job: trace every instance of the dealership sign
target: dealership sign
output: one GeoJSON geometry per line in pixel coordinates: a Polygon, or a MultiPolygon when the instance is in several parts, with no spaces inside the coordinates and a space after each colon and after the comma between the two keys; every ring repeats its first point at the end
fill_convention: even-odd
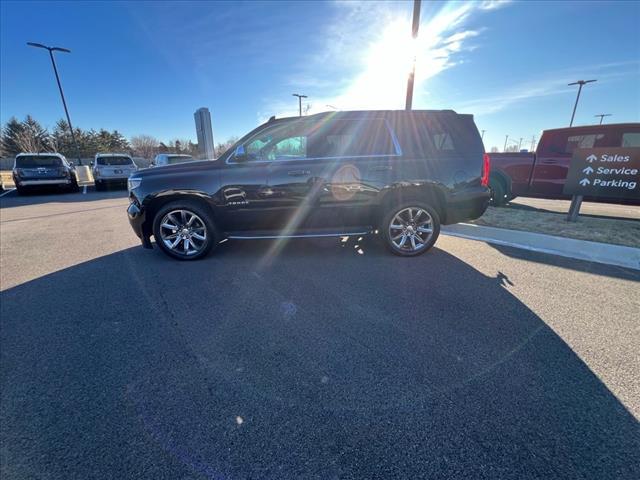
{"type": "Polygon", "coordinates": [[[563,193],[569,195],[578,195],[590,197],[640,199],[640,148],[610,148],[603,147],[599,148],[578,149],[574,150],[563,193]]]}

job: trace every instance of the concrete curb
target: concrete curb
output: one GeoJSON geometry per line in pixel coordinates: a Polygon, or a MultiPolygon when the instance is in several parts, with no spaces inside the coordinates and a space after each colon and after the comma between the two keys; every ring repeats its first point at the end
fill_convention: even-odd
{"type": "Polygon", "coordinates": [[[636,248],[567,238],[529,232],[512,230],[468,224],[457,224],[442,227],[442,234],[506,246],[582,260],[640,270],[640,248],[636,248]]]}

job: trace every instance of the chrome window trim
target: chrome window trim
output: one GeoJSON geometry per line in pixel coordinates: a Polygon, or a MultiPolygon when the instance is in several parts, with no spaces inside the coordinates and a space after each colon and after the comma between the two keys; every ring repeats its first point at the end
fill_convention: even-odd
{"type": "MultiPolygon", "coordinates": [[[[230,165],[245,165],[269,163],[279,163],[297,161],[330,160],[366,158],[381,158],[402,157],[402,149],[396,136],[387,119],[383,119],[383,120],[391,137],[394,148],[396,152],[395,154],[353,155],[351,155],[328,157],[301,157],[289,159],[261,160],[246,162],[235,162],[230,160],[234,158],[235,152],[230,155],[225,161],[225,164],[230,165]]],[[[371,121],[376,119],[366,120],[371,121]]]]}

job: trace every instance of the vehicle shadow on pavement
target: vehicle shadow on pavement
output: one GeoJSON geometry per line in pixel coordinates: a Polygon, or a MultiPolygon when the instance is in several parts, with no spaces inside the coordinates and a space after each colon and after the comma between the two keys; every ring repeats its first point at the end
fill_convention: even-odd
{"type": "Polygon", "coordinates": [[[2,476],[64,478],[553,478],[636,479],[640,472],[640,437],[637,420],[556,333],[505,288],[505,275],[487,276],[439,248],[414,259],[393,257],[372,241],[324,241],[264,242],[226,242],[216,254],[197,262],[174,262],[157,252],[132,248],[62,270],[0,293],[2,372],[1,396],[2,476]]]}
{"type": "Polygon", "coordinates": [[[0,209],[22,206],[43,204],[48,203],[66,203],[83,202],[120,198],[126,199],[129,192],[125,189],[113,189],[97,192],[92,186],[87,188],[87,193],[83,195],[83,190],[81,186],[80,192],[72,192],[58,191],[50,189],[44,189],[32,192],[19,196],[15,190],[11,191],[0,197],[0,209]]]}
{"type": "Polygon", "coordinates": [[[612,265],[608,265],[558,256],[539,252],[534,252],[517,248],[499,245],[490,243],[485,243],[489,246],[493,248],[502,254],[512,258],[550,265],[557,267],[605,276],[640,282],[640,270],[636,270],[612,265]]]}

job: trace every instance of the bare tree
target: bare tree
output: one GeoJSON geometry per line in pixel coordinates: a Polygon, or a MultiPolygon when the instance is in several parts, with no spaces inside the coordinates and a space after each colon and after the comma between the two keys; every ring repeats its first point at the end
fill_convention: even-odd
{"type": "Polygon", "coordinates": [[[215,146],[214,157],[217,158],[229,149],[233,144],[237,142],[238,138],[239,137],[232,137],[223,142],[224,143],[219,143],[215,146]]]}
{"type": "Polygon", "coordinates": [[[490,151],[492,152],[490,153],[495,153],[499,152],[498,148],[497,146],[493,146],[490,151]]]}
{"type": "Polygon", "coordinates": [[[133,150],[135,154],[144,158],[149,159],[155,154],[157,150],[160,145],[160,143],[156,138],[149,135],[139,135],[131,138],[130,143],[133,150]]]}

